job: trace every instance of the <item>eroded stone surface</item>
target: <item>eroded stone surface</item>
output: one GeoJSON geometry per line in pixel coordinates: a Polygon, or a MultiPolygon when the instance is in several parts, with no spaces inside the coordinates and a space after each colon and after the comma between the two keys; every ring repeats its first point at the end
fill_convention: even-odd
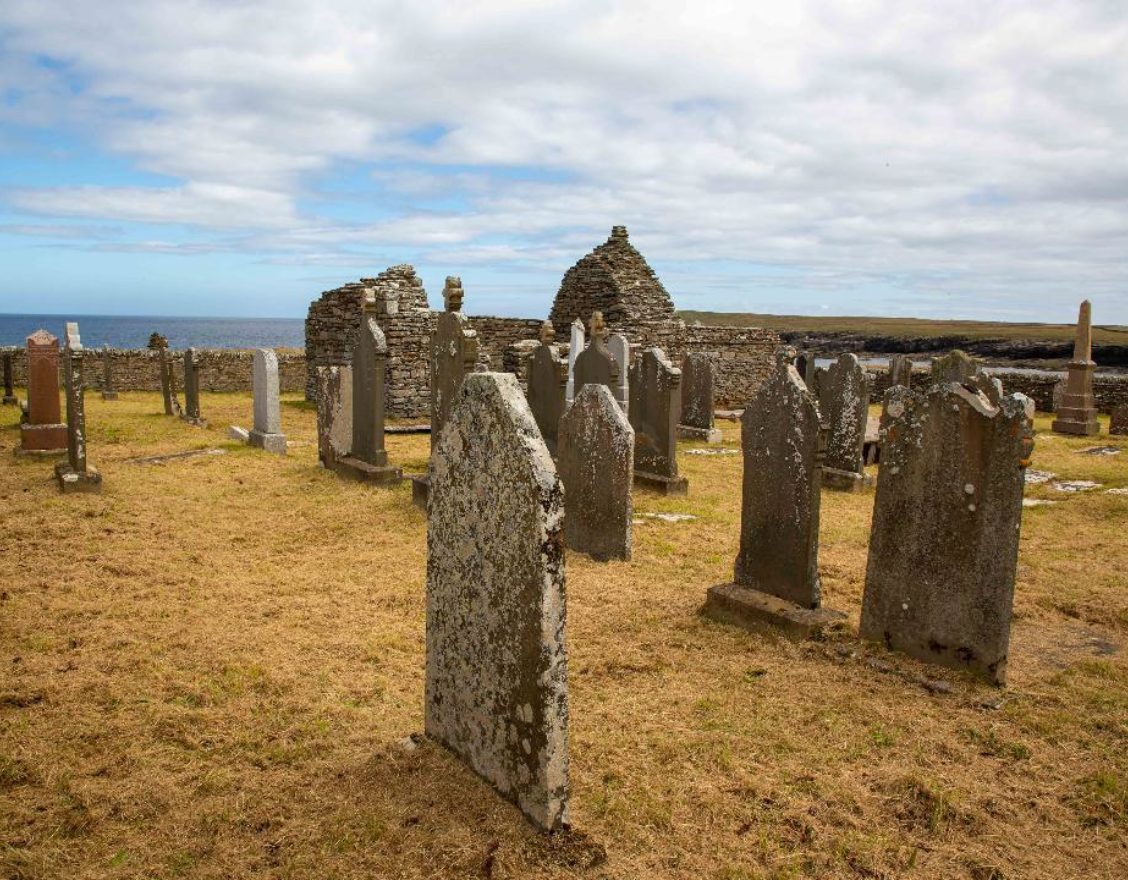
{"type": "Polygon", "coordinates": [[[964,384],[973,380],[979,371],[978,362],[962,350],[956,349],[946,355],[932,360],[931,367],[931,378],[933,383],[941,384],[948,383],[964,384]]]}
{"type": "Polygon", "coordinates": [[[478,360],[479,350],[477,335],[470,325],[469,318],[461,312],[464,295],[460,279],[450,275],[444,288],[444,311],[439,315],[431,346],[431,447],[435,447],[466,375],[473,371],[478,360]]]}
{"type": "Polygon", "coordinates": [[[547,321],[542,325],[540,341],[529,358],[526,394],[530,409],[551,454],[556,454],[559,423],[565,408],[568,377],[568,363],[560,356],[554,343],[555,334],[551,324],[547,321]]]}
{"type": "Polygon", "coordinates": [[[336,461],[348,455],[352,441],[352,366],[329,366],[317,368],[317,415],[319,460],[327,467],[332,467],[336,461]]]}
{"type": "Polygon", "coordinates": [[[635,464],[636,474],[648,475],[679,484],[681,494],[685,491],[685,479],[678,475],[676,455],[677,421],[680,411],[681,371],[672,365],[660,348],[650,348],[645,351],[631,372],[630,407],[630,420],[635,432],[635,464]]]}
{"type": "Polygon", "coordinates": [[[588,384],[582,388],[560,422],[558,464],[567,499],[565,526],[566,544],[571,549],[587,553],[597,560],[620,559],[629,560],[631,556],[631,491],[633,475],[634,431],[607,386],[588,384]]]}
{"type": "Polygon", "coordinates": [[[99,492],[101,487],[101,475],[88,466],[84,397],[84,352],[77,323],[67,322],[66,327],[65,342],[63,352],[64,384],[66,403],[68,460],[57,464],[55,470],[60,490],[64,492],[99,492]]]}
{"type": "Polygon", "coordinates": [[[707,354],[699,352],[686,354],[682,364],[681,409],[680,424],[691,427],[708,430],[714,428],[713,387],[713,373],[711,360],[707,354]]]}
{"type": "Polygon", "coordinates": [[[466,377],[431,456],[429,482],[425,724],[428,735],[443,743],[513,802],[542,830],[555,830],[566,824],[568,815],[568,717],[564,559],[564,493],[552,460],[514,375],[476,372],[466,377]]]}
{"type": "Polygon", "coordinates": [[[816,371],[815,382],[820,418],[828,430],[824,468],[841,473],[846,480],[834,484],[837,489],[850,481],[860,483],[864,477],[864,464],[863,449],[866,432],[871,379],[855,354],[841,354],[830,367],[816,371]]]}
{"type": "Polygon", "coordinates": [[[924,395],[899,386],[887,390],[884,400],[882,465],[876,493],[860,631],[862,636],[930,662],[969,669],[997,684],[1005,682],[1025,470],[1032,448],[1033,402],[1021,394],[1006,395],[996,407],[984,392],[962,385],[935,385],[924,395]]]}

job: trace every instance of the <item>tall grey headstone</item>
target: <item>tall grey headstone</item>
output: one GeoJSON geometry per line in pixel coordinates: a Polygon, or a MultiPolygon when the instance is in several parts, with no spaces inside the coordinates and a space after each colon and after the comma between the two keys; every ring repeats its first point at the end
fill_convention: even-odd
{"type": "Polygon", "coordinates": [[[101,475],[88,465],[86,428],[85,424],[83,348],[77,323],[67,322],[63,352],[63,363],[67,434],[67,459],[56,464],[55,471],[60,490],[64,493],[78,492],[97,493],[101,491],[101,475]]]}
{"type": "Polygon", "coordinates": [[[768,624],[781,627],[786,634],[802,636],[843,619],[843,614],[822,606],[818,561],[820,494],[821,427],[814,397],[783,353],[772,375],[764,381],[746,407],[742,417],[743,483],[740,547],[734,568],[734,582],[709,588],[705,611],[714,618],[752,630],[768,624]]]}
{"type": "Polygon", "coordinates": [[[867,422],[871,379],[855,354],[841,354],[828,368],[816,370],[815,385],[820,417],[827,431],[826,453],[822,470],[822,484],[829,488],[856,492],[873,481],[865,476],[863,451],[867,422]]]}
{"type": "Polygon", "coordinates": [[[250,445],[278,454],[287,454],[286,436],[281,433],[278,362],[275,352],[270,349],[258,348],[253,353],[253,396],[254,428],[250,431],[248,441],[250,445]]]}
{"type": "Polygon", "coordinates": [[[722,439],[721,432],[715,428],[713,394],[713,366],[711,357],[703,352],[690,352],[682,359],[681,410],[678,427],[678,435],[682,439],[703,441],[709,443],[719,443],[722,439]]]}
{"type": "Polygon", "coordinates": [[[526,396],[535,420],[551,453],[555,456],[557,449],[557,439],[560,419],[565,409],[566,389],[568,378],[568,366],[566,361],[559,356],[553,343],[555,336],[551,322],[545,321],[540,329],[540,342],[529,357],[526,387],[526,396]]]}
{"type": "Polygon", "coordinates": [[[614,393],[620,386],[619,372],[620,366],[607,346],[607,332],[601,312],[597,311],[592,314],[590,325],[590,339],[587,346],[576,358],[573,379],[575,396],[587,384],[601,384],[607,386],[614,393]]]}
{"type": "Polygon", "coordinates": [[[4,351],[2,356],[4,392],[3,401],[3,405],[16,405],[18,401],[14,393],[13,380],[13,355],[11,351],[4,351]]]}
{"type": "Polygon", "coordinates": [[[889,376],[889,387],[898,386],[911,387],[911,383],[912,367],[913,363],[910,356],[903,354],[893,354],[890,359],[888,368],[889,376]]]}
{"type": "Polygon", "coordinates": [[[317,367],[317,413],[319,462],[325,467],[332,468],[338,460],[348,456],[352,443],[352,366],[334,366],[317,367]]]}
{"type": "Polygon", "coordinates": [[[618,367],[618,385],[612,389],[613,396],[624,413],[628,412],[629,387],[630,345],[628,340],[624,335],[616,333],[610,335],[607,339],[607,349],[615,360],[618,367]]]}
{"type": "Polygon", "coordinates": [[[944,356],[932,359],[931,366],[931,383],[936,384],[952,383],[965,384],[973,381],[980,370],[978,362],[962,350],[955,349],[944,356]]]}
{"type": "Polygon", "coordinates": [[[630,559],[632,543],[632,514],[631,491],[633,475],[634,434],[627,418],[607,387],[599,384],[588,384],[582,388],[560,422],[558,464],[566,495],[565,538],[569,549],[587,553],[597,560],[630,559]]]}
{"type": "Polygon", "coordinates": [[[553,463],[514,375],[476,372],[467,376],[431,456],[427,571],[425,733],[445,745],[520,808],[537,827],[552,832],[568,822],[568,717],[563,490],[553,463]]]}
{"type": "Polygon", "coordinates": [[[566,390],[566,404],[570,404],[573,400],[575,395],[574,374],[575,363],[580,353],[584,350],[585,342],[584,323],[577,317],[570,326],[570,342],[568,356],[568,380],[566,390]]]}
{"type": "Polygon", "coordinates": [[[688,480],[678,474],[676,452],[677,422],[680,411],[681,371],[672,365],[660,348],[651,348],[646,350],[632,368],[629,412],[630,422],[635,431],[635,484],[669,495],[682,495],[688,492],[688,480]]]}
{"type": "Polygon", "coordinates": [[[183,418],[190,423],[199,426],[206,426],[207,422],[201,417],[200,407],[199,356],[197,349],[191,347],[185,350],[183,361],[184,387],[185,402],[183,418]]]}
{"type": "Polygon", "coordinates": [[[1033,403],[1020,393],[1004,396],[996,406],[984,392],[964,385],[935,385],[923,394],[899,386],[884,393],[883,450],[874,508],[860,628],[861,636],[929,662],[968,669],[997,684],[1005,683],[1025,471],[1033,446],[1033,403]]]}

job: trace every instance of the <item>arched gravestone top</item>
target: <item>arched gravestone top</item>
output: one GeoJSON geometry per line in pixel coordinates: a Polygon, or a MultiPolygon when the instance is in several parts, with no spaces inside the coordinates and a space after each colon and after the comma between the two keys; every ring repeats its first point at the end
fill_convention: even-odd
{"type": "Polygon", "coordinates": [[[606,345],[607,333],[602,314],[597,311],[592,314],[590,329],[590,340],[586,348],[577,357],[574,368],[574,392],[578,394],[586,384],[598,384],[605,385],[614,392],[619,384],[619,365],[606,345]]]}
{"type": "Polygon", "coordinates": [[[551,453],[555,454],[560,417],[564,413],[567,378],[567,362],[560,357],[553,343],[555,335],[551,324],[545,321],[540,332],[540,342],[531,355],[528,362],[526,393],[530,409],[551,453]]]}
{"type": "Polygon", "coordinates": [[[816,371],[815,387],[822,423],[829,428],[824,466],[848,474],[861,474],[864,470],[863,448],[868,414],[869,396],[871,380],[857,356],[851,353],[841,354],[828,368],[821,368],[816,371]]]}
{"type": "Polygon", "coordinates": [[[514,375],[476,372],[467,377],[430,458],[429,483],[425,723],[426,733],[447,746],[520,808],[540,828],[553,831],[568,823],[568,717],[564,559],[564,496],[557,472],[514,375]]]}

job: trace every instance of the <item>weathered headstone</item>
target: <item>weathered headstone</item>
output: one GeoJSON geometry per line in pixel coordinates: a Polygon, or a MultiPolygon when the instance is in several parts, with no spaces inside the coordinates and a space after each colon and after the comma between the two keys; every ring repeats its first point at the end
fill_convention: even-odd
{"type": "Polygon", "coordinates": [[[586,348],[577,357],[573,370],[574,394],[578,394],[586,384],[602,384],[612,390],[613,396],[621,386],[619,375],[620,365],[607,347],[607,339],[608,335],[601,312],[597,311],[592,314],[589,326],[590,338],[586,348]]]}
{"type": "Polygon", "coordinates": [[[102,355],[103,379],[101,395],[104,401],[112,401],[118,399],[118,393],[114,386],[112,364],[112,351],[108,344],[103,348],[102,355]]]}
{"type": "Polygon", "coordinates": [[[607,349],[615,361],[618,367],[618,385],[611,389],[615,399],[625,414],[628,410],[629,398],[629,368],[631,359],[630,354],[630,343],[624,335],[616,333],[607,337],[607,349]]]}
{"type": "Polygon", "coordinates": [[[201,417],[200,408],[200,400],[198,350],[191,347],[185,351],[183,361],[185,404],[185,409],[182,417],[191,424],[202,427],[207,427],[207,422],[201,417]]]}
{"type": "Polygon", "coordinates": [[[910,356],[903,354],[895,354],[891,356],[889,363],[889,387],[898,386],[911,387],[911,380],[913,363],[910,356]]]}
{"type": "Polygon", "coordinates": [[[841,354],[828,368],[816,370],[815,386],[820,417],[828,432],[825,458],[822,469],[822,484],[828,488],[856,492],[873,481],[864,474],[864,450],[871,379],[855,354],[841,354]]]}
{"type": "Polygon", "coordinates": [[[927,661],[954,667],[965,667],[994,682],[1005,683],[1025,471],[1033,445],[1032,432],[1033,402],[1021,394],[1007,395],[996,407],[982,390],[949,384],[933,386],[923,394],[899,386],[888,390],[884,397],[882,464],[876,493],[860,628],[861,636],[927,661]]]}
{"type": "Polygon", "coordinates": [[[681,371],[672,365],[660,348],[649,348],[632,368],[629,412],[630,422],[635,431],[635,484],[668,495],[685,495],[688,490],[688,480],[678,475],[676,452],[677,421],[680,411],[681,371]]]}
{"type": "Polygon", "coordinates": [[[1067,366],[1067,383],[1060,407],[1056,411],[1057,417],[1052,423],[1051,428],[1056,433],[1075,435],[1097,435],[1100,430],[1092,387],[1092,380],[1095,364],[1091,356],[1091,304],[1086,300],[1081,303],[1077,325],[1073,358],[1067,366]]]}
{"type": "Polygon", "coordinates": [[[931,366],[931,381],[935,384],[953,383],[964,384],[973,381],[980,369],[978,361],[959,349],[955,349],[944,356],[932,359],[931,366]]]}
{"type": "Polygon", "coordinates": [[[253,372],[253,400],[254,426],[249,435],[248,444],[275,454],[287,454],[286,436],[281,432],[278,363],[277,356],[273,350],[260,348],[254,351],[252,356],[253,372]]]}
{"type": "Polygon", "coordinates": [[[59,397],[59,353],[57,337],[44,330],[38,330],[26,339],[26,358],[28,395],[26,420],[21,426],[21,452],[39,454],[55,454],[67,448],[67,426],[61,422],[61,409],[59,397]]]}
{"type": "Polygon", "coordinates": [[[549,454],[514,375],[477,372],[467,376],[431,455],[426,620],[425,731],[446,746],[522,810],[538,828],[551,832],[568,824],[568,717],[563,490],[549,454]]]}
{"type": "Polygon", "coordinates": [[[56,464],[55,471],[60,490],[64,493],[80,492],[97,493],[101,490],[101,475],[88,465],[84,402],[83,349],[77,323],[67,322],[66,327],[65,341],[63,353],[64,382],[66,403],[67,433],[67,459],[56,464]]]}
{"type": "Polygon", "coordinates": [[[378,308],[374,291],[366,291],[360,327],[352,359],[352,438],[349,455],[335,459],[335,468],[338,474],[361,481],[385,485],[395,484],[402,480],[402,469],[389,465],[384,441],[386,368],[388,349],[384,334],[377,323],[378,308]]]}
{"type": "Polygon", "coordinates": [[[18,400],[14,393],[13,378],[13,353],[10,351],[4,351],[0,357],[2,360],[4,389],[3,392],[3,405],[14,405],[18,404],[18,400]]]}
{"type": "Polygon", "coordinates": [[[704,352],[689,352],[682,362],[681,399],[681,411],[678,428],[678,436],[683,439],[703,441],[709,443],[720,443],[722,439],[721,431],[715,427],[714,416],[712,359],[704,352]]]}
{"type": "Polygon", "coordinates": [[[815,398],[782,352],[774,372],[759,388],[742,415],[743,481],[740,549],[734,565],[734,582],[709,588],[704,611],[713,618],[751,630],[773,626],[792,636],[805,636],[844,619],[844,615],[821,605],[821,584],[818,571],[818,545],[820,498],[820,470],[822,432],[815,398]]]}
{"type": "Polygon", "coordinates": [[[1110,435],[1128,435],[1128,404],[1120,404],[1112,409],[1110,418],[1109,431],[1110,435]]]}
{"type": "Polygon", "coordinates": [[[1051,403],[1051,412],[1056,414],[1062,405],[1067,385],[1067,378],[1062,378],[1055,383],[1052,390],[1051,403]]]}
{"type": "Polygon", "coordinates": [[[557,438],[560,419],[565,409],[566,389],[568,378],[568,364],[558,354],[553,343],[555,335],[551,322],[545,320],[540,331],[540,342],[529,357],[526,387],[526,396],[535,420],[551,453],[555,456],[557,451],[557,438]]]}
{"type": "Polygon", "coordinates": [[[584,323],[577,317],[570,326],[570,342],[568,354],[568,381],[566,391],[566,404],[571,404],[575,396],[574,373],[575,362],[585,346],[585,336],[584,323]]]}
{"type": "Polygon", "coordinates": [[[814,386],[816,366],[816,357],[814,353],[809,351],[800,351],[794,355],[793,362],[798,374],[808,388],[813,390],[814,386]]]}
{"type": "Polygon", "coordinates": [[[332,468],[337,460],[348,455],[352,442],[352,366],[334,366],[317,367],[317,416],[319,461],[325,467],[332,468]]]}
{"type": "Polygon", "coordinates": [[[560,422],[558,457],[558,466],[566,495],[565,538],[569,549],[587,553],[597,560],[630,559],[632,542],[632,514],[631,491],[633,475],[634,433],[627,418],[607,387],[599,384],[588,384],[582,388],[560,422]]]}

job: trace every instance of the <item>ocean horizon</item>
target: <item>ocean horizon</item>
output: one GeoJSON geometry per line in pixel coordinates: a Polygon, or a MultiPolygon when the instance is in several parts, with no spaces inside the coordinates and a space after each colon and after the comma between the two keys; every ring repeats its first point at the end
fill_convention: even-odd
{"type": "Polygon", "coordinates": [[[108,345],[114,348],[145,349],[154,330],[167,337],[171,348],[180,349],[189,347],[223,349],[266,348],[304,348],[304,318],[201,317],[171,316],[77,315],[0,314],[0,346],[24,346],[27,336],[42,328],[62,339],[66,322],[77,320],[82,341],[86,348],[98,348],[108,345]]]}

